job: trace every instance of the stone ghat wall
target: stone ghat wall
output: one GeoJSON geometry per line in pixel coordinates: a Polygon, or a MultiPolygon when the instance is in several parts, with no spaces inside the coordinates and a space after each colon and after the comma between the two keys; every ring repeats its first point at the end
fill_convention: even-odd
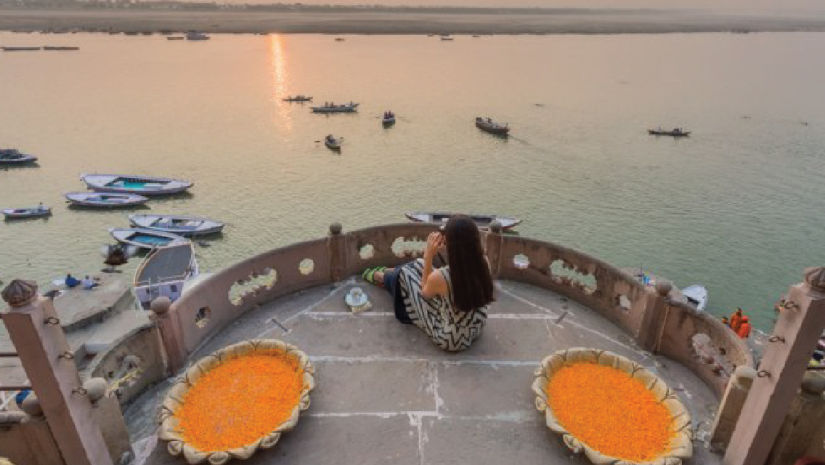
{"type": "MultiPolygon", "coordinates": [[[[524,282],[556,292],[593,309],[632,335],[644,349],[660,353],[684,364],[699,376],[721,397],[733,366],[753,366],[753,360],[748,348],[735,334],[714,318],[683,304],[671,302],[666,297],[668,289],[655,289],[644,286],[619,269],[586,254],[551,243],[504,234],[495,226],[483,236],[494,278],[524,282]]],[[[358,273],[368,266],[399,264],[421,255],[427,235],[436,229],[435,225],[405,223],[373,227],[342,234],[340,225],[333,224],[326,238],[299,243],[270,251],[228,267],[203,281],[168,308],[156,308],[158,324],[172,374],[183,367],[187,358],[208,338],[221,330],[242,314],[280,296],[311,287],[331,283],[358,273]]]]}

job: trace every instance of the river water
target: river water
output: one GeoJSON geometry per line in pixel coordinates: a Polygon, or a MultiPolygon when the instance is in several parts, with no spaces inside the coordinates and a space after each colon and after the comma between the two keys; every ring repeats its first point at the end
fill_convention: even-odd
{"type": "Polygon", "coordinates": [[[823,233],[825,137],[825,63],[809,52],[825,49],[825,33],[458,37],[452,43],[426,36],[349,36],[341,43],[326,35],[219,35],[206,42],[167,41],[163,36],[53,35],[0,33],[1,45],[78,45],[80,52],[0,52],[0,144],[40,156],[39,167],[0,171],[0,206],[52,205],[55,213],[49,220],[0,223],[0,279],[29,278],[45,283],[69,271],[82,274],[102,268],[101,245],[111,242],[106,228],[127,225],[127,211],[83,211],[66,208],[62,194],[84,188],[78,175],[88,172],[137,173],[186,178],[196,182],[190,195],[150,202],[150,212],[206,215],[229,223],[222,237],[197,250],[202,269],[214,270],[271,248],[325,234],[329,223],[340,220],[347,230],[403,219],[403,211],[437,209],[500,213],[524,218],[520,233],[584,250],[620,267],[641,267],[684,286],[700,282],[709,288],[711,311],[718,314],[742,305],[763,329],[771,323],[773,302],[811,266],[825,264],[823,233]],[[358,115],[313,115],[307,106],[282,102],[281,97],[299,93],[314,95],[317,101],[361,101],[358,115]],[[477,114],[511,123],[513,134],[507,141],[479,132],[472,123],[477,114]],[[647,136],[646,128],[659,125],[688,127],[694,135],[682,140],[647,136]],[[330,133],[345,137],[342,154],[336,156],[317,142],[330,133]],[[387,108],[399,115],[397,126],[383,130],[378,116],[387,108]]]}

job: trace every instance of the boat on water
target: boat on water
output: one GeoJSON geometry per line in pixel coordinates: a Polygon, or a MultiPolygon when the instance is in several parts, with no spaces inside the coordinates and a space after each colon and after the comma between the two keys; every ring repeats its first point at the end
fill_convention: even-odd
{"type": "Polygon", "coordinates": [[[0,47],[3,51],[7,52],[22,51],[37,51],[41,50],[41,47],[33,46],[2,46],[4,47],[0,47]]]}
{"type": "Polygon", "coordinates": [[[85,183],[89,189],[98,192],[121,193],[133,193],[145,196],[164,195],[179,193],[185,191],[194,184],[188,181],[169,178],[132,175],[108,174],[85,174],[80,177],[85,183]]]}
{"type": "Polygon", "coordinates": [[[337,37],[336,36],[335,41],[340,42],[346,41],[345,40],[345,38],[341,37],[337,37]]]}
{"type": "Polygon", "coordinates": [[[448,35],[442,35],[440,38],[440,40],[445,41],[453,41],[454,39],[452,36],[448,35]]]}
{"type": "Polygon", "coordinates": [[[220,233],[224,227],[224,223],[206,218],[194,216],[176,215],[148,214],[134,214],[128,216],[132,226],[147,229],[175,234],[186,237],[206,235],[220,233]]]}
{"type": "MultiPolygon", "coordinates": [[[[495,215],[467,214],[477,225],[480,229],[487,229],[492,221],[498,221],[502,226],[502,230],[508,230],[513,228],[523,221],[517,218],[504,216],[495,215]]],[[[405,215],[409,220],[416,222],[422,222],[436,224],[440,225],[446,223],[452,217],[460,213],[440,212],[406,212],[405,215]]]]}
{"type": "Polygon", "coordinates": [[[391,111],[386,111],[383,115],[382,120],[382,124],[384,127],[388,127],[394,125],[396,121],[396,117],[394,113],[391,111]]]}
{"type": "Polygon", "coordinates": [[[327,148],[334,151],[340,151],[343,138],[341,137],[337,138],[330,134],[325,137],[324,142],[327,148]]]}
{"type": "Polygon", "coordinates": [[[44,45],[43,50],[48,51],[76,51],[80,49],[78,46],[45,46],[44,45]]]}
{"type": "Polygon", "coordinates": [[[475,122],[476,127],[482,130],[493,134],[505,136],[509,134],[510,129],[508,124],[502,124],[495,121],[488,117],[476,117],[475,122]]]}
{"type": "Polygon", "coordinates": [[[183,40],[186,38],[183,36],[167,36],[166,39],[172,41],[176,41],[183,40]]]}
{"type": "Polygon", "coordinates": [[[156,298],[162,296],[168,297],[173,302],[181,296],[187,282],[199,275],[199,269],[192,243],[187,240],[178,240],[152,250],[139,266],[135,274],[133,288],[138,301],[143,309],[149,309],[150,303],[156,298]]]}
{"type": "Polygon", "coordinates": [[[0,165],[18,165],[23,164],[32,163],[37,161],[37,157],[19,152],[17,149],[0,149],[0,165]]]}
{"type": "Polygon", "coordinates": [[[663,136],[680,137],[686,137],[690,135],[692,131],[686,131],[681,128],[675,128],[670,130],[666,130],[660,127],[654,129],[648,129],[649,135],[663,136]]]}
{"type": "Polygon", "coordinates": [[[700,311],[704,311],[708,302],[708,290],[703,286],[698,284],[694,284],[681,289],[682,294],[684,295],[690,305],[694,306],[700,311]]]}
{"type": "Polygon", "coordinates": [[[168,245],[174,241],[185,241],[186,239],[179,235],[165,232],[141,228],[111,228],[109,231],[113,238],[121,243],[137,247],[141,249],[151,249],[168,245]]]}
{"type": "Polygon", "coordinates": [[[71,192],[64,195],[71,205],[76,206],[96,208],[114,208],[131,207],[145,204],[149,200],[147,197],[135,194],[106,193],[98,192],[71,192]]]}
{"type": "Polygon", "coordinates": [[[46,217],[51,215],[51,207],[46,207],[41,204],[35,207],[13,208],[7,209],[3,209],[2,212],[6,220],[23,219],[46,217]]]}
{"type": "Polygon", "coordinates": [[[288,102],[307,102],[312,101],[313,97],[311,96],[306,96],[299,94],[300,95],[293,96],[289,96],[281,100],[288,102]]]}
{"type": "Polygon", "coordinates": [[[313,113],[349,113],[356,112],[359,105],[359,103],[349,102],[351,103],[345,104],[337,105],[331,102],[327,102],[322,106],[317,106],[311,107],[313,113]]]}
{"type": "Polygon", "coordinates": [[[191,32],[187,32],[185,36],[186,40],[193,41],[198,41],[209,40],[210,38],[211,37],[203,33],[194,31],[189,31],[191,32]]]}

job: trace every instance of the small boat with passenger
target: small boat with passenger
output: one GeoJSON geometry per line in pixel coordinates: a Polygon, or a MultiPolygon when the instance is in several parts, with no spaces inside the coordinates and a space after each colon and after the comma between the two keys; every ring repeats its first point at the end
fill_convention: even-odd
{"type": "Polygon", "coordinates": [[[80,177],[86,184],[88,188],[97,192],[122,193],[132,193],[144,196],[166,195],[178,193],[185,191],[191,187],[193,183],[186,181],[169,178],[133,175],[109,174],[85,174],[80,177]]]}
{"type": "Polygon", "coordinates": [[[299,103],[312,101],[313,97],[311,96],[305,96],[301,94],[299,94],[295,96],[289,96],[285,98],[282,99],[283,101],[288,102],[299,102],[299,103]]]}
{"type": "Polygon", "coordinates": [[[391,111],[385,111],[382,118],[382,124],[384,127],[388,127],[394,125],[396,121],[396,117],[394,113],[391,111]]]}
{"type": "Polygon", "coordinates": [[[181,296],[187,282],[199,275],[199,269],[193,245],[189,240],[179,240],[157,248],[151,251],[139,266],[136,272],[133,285],[134,292],[138,301],[143,309],[149,309],[150,303],[156,298],[162,296],[168,297],[173,302],[181,296]]]}
{"type": "Polygon", "coordinates": [[[149,200],[147,197],[135,194],[102,193],[96,192],[71,192],[64,195],[70,204],[74,206],[97,208],[109,208],[130,207],[142,205],[149,200]]]}
{"type": "Polygon", "coordinates": [[[317,106],[311,107],[313,113],[349,113],[356,112],[359,105],[359,103],[349,102],[351,103],[337,105],[333,102],[325,102],[324,106],[317,106]]]}
{"type": "Polygon", "coordinates": [[[37,161],[37,157],[19,152],[17,149],[0,149],[0,165],[18,165],[36,162],[37,161]]]}
{"type": "Polygon", "coordinates": [[[51,208],[44,206],[42,203],[35,207],[13,208],[7,209],[3,209],[2,212],[6,220],[37,218],[46,217],[51,215],[51,208]]]}
{"type": "Polygon", "coordinates": [[[649,135],[663,136],[680,137],[686,137],[690,135],[692,131],[686,131],[681,128],[675,128],[671,130],[666,130],[660,127],[654,129],[648,129],[649,135]]]}
{"type": "Polygon", "coordinates": [[[193,41],[198,41],[209,40],[210,38],[209,36],[203,33],[195,31],[189,31],[191,32],[187,32],[185,36],[186,40],[193,41]]]}
{"type": "Polygon", "coordinates": [[[325,137],[324,142],[327,148],[334,151],[340,151],[342,142],[344,137],[339,137],[337,138],[331,134],[330,134],[325,137]]]}
{"type": "Polygon", "coordinates": [[[170,233],[142,228],[111,228],[109,231],[113,238],[121,243],[134,246],[143,249],[152,249],[158,247],[165,246],[175,241],[185,241],[186,239],[179,235],[170,233]]]}
{"type": "Polygon", "coordinates": [[[488,117],[476,117],[475,124],[478,128],[486,132],[498,135],[505,136],[509,134],[510,129],[508,124],[501,124],[495,121],[488,117]]]}
{"type": "Polygon", "coordinates": [[[132,226],[147,229],[175,234],[186,237],[206,235],[220,233],[224,227],[224,223],[202,217],[182,215],[142,214],[129,215],[129,220],[132,226]]]}
{"type": "MultiPolygon", "coordinates": [[[[498,221],[501,225],[503,230],[508,230],[513,228],[523,221],[517,218],[497,215],[467,214],[477,225],[480,229],[488,229],[490,224],[494,221],[498,221]]],[[[414,222],[421,222],[441,225],[446,223],[452,217],[461,213],[441,212],[406,212],[405,215],[408,219],[414,222]]]]}

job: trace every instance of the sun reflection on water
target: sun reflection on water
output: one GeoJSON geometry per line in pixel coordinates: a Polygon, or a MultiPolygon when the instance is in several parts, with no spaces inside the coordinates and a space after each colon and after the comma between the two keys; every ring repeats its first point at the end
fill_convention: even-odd
{"type": "Polygon", "coordinates": [[[269,34],[270,56],[272,60],[273,95],[272,95],[278,114],[278,119],[283,122],[283,129],[287,132],[292,132],[292,120],[289,107],[289,103],[282,100],[288,96],[288,71],[287,56],[284,45],[284,37],[280,34],[269,34]]]}

